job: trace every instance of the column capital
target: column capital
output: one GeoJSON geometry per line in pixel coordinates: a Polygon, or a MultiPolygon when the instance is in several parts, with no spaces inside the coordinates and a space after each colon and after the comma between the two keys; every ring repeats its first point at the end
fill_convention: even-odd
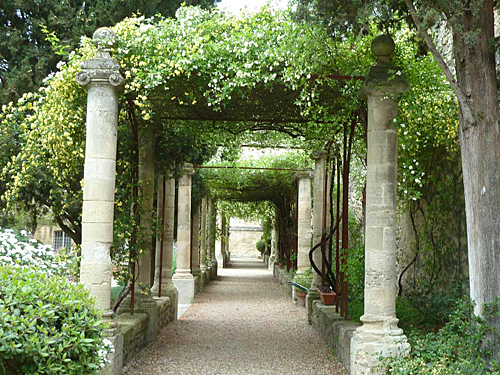
{"type": "Polygon", "coordinates": [[[185,163],[183,169],[183,173],[185,173],[189,175],[190,176],[194,174],[195,172],[195,170],[193,164],[189,163],[185,163]]]}
{"type": "Polygon", "coordinates": [[[98,28],[93,35],[93,42],[97,48],[97,52],[96,57],[85,61],[82,65],[82,70],[76,76],[76,80],[80,85],[85,86],[92,83],[106,83],[114,87],[121,87],[124,83],[124,79],[120,73],[120,66],[117,60],[111,57],[111,48],[116,44],[117,36],[111,29],[105,28],[98,28]]]}
{"type": "Polygon", "coordinates": [[[373,55],[377,58],[377,62],[370,70],[360,91],[361,96],[365,99],[371,95],[396,95],[404,92],[409,89],[409,85],[401,68],[394,66],[391,61],[395,46],[393,39],[387,35],[381,35],[372,40],[371,50],[373,55]]]}
{"type": "Polygon", "coordinates": [[[299,180],[304,179],[312,179],[313,177],[313,171],[310,169],[301,169],[303,170],[298,170],[296,174],[296,178],[299,180]]]}

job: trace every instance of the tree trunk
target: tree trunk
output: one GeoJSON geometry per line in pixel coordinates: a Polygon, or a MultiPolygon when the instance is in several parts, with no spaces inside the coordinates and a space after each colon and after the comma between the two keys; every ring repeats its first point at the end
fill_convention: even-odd
{"type": "MultiPolygon", "coordinates": [[[[483,315],[485,303],[493,302],[500,294],[500,143],[498,91],[495,68],[494,39],[493,0],[484,0],[475,17],[470,10],[465,10],[460,25],[453,25],[453,37],[458,86],[465,95],[466,103],[471,110],[472,118],[463,114],[463,103],[460,103],[460,121],[459,136],[461,147],[466,213],[470,287],[470,296],[476,303],[476,314],[483,315]],[[476,34],[472,41],[467,42],[465,37],[469,32],[476,34]]],[[[495,318],[493,325],[500,329],[499,319],[495,318]]],[[[477,3],[472,5],[478,7],[477,3]]]]}

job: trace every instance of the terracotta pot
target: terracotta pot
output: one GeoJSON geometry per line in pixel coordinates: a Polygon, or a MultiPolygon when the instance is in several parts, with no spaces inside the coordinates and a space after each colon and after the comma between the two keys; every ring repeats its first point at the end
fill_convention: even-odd
{"type": "Polygon", "coordinates": [[[336,294],[335,292],[331,292],[325,293],[320,291],[320,296],[321,300],[324,305],[330,305],[328,306],[334,305],[336,296],[336,294]]]}
{"type": "Polygon", "coordinates": [[[305,301],[307,293],[305,292],[300,290],[296,290],[295,292],[297,301],[297,304],[302,307],[305,307],[305,301]]]}

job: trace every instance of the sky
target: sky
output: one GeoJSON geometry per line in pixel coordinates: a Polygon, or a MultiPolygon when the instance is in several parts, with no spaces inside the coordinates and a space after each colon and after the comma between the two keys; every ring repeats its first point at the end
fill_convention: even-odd
{"type": "MultiPolygon", "coordinates": [[[[238,13],[240,9],[246,6],[250,11],[256,11],[269,1],[269,0],[221,0],[218,6],[225,9],[230,12],[234,14],[238,13]]],[[[270,0],[270,1],[271,5],[279,7],[285,7],[288,1],[289,0],[270,0]]]]}

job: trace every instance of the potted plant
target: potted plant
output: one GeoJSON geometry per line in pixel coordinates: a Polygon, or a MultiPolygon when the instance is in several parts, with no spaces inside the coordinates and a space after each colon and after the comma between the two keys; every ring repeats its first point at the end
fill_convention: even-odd
{"type": "Polygon", "coordinates": [[[336,292],[329,286],[319,287],[320,295],[320,297],[323,304],[329,306],[334,305],[334,304],[336,297],[336,292]]]}
{"type": "Polygon", "coordinates": [[[309,273],[309,269],[307,272],[301,273],[295,275],[294,280],[289,283],[295,287],[295,293],[298,305],[304,307],[305,307],[305,299],[308,291],[311,285],[312,279],[312,269],[309,273]]]}

